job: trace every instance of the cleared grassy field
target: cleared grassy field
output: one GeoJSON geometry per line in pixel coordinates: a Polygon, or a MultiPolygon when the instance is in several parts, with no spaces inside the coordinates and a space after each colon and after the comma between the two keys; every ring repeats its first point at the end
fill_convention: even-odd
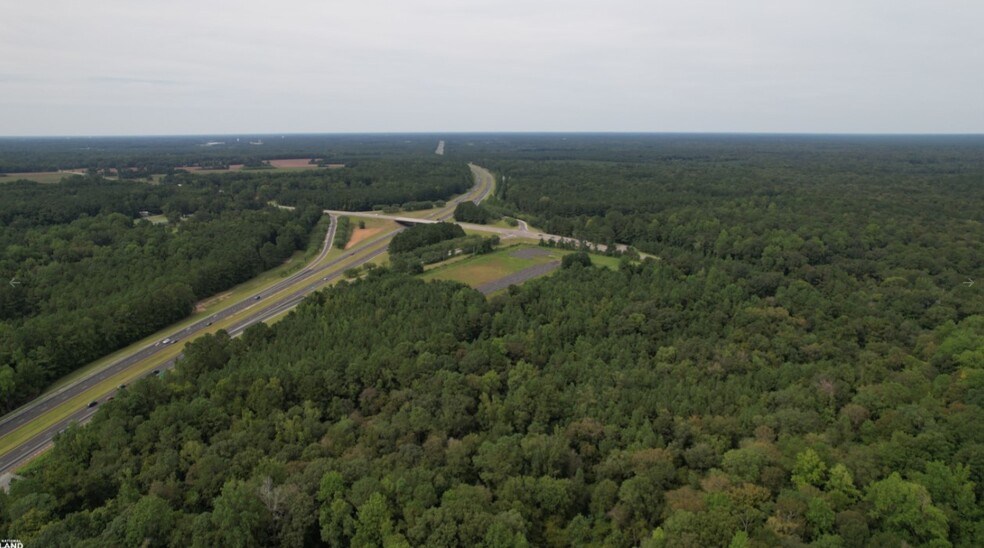
{"type": "Polygon", "coordinates": [[[166,224],[169,222],[166,216],[162,214],[157,215],[150,215],[144,219],[154,224],[166,224]]]}
{"type": "MultiPolygon", "coordinates": [[[[531,267],[559,260],[574,251],[529,245],[509,245],[489,254],[469,257],[464,259],[454,260],[426,271],[421,277],[428,280],[435,279],[459,281],[473,287],[477,287],[502,278],[531,267]]],[[[591,259],[593,264],[617,270],[619,258],[591,254],[591,259]]]]}

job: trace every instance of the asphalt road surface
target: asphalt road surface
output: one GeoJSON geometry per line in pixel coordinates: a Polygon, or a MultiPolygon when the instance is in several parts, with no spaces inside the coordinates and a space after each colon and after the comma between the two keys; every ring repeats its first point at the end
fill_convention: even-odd
{"type": "Polygon", "coordinates": [[[558,268],[562,262],[559,261],[552,261],[548,263],[532,266],[488,283],[476,287],[477,290],[485,295],[488,295],[495,292],[546,274],[558,268]]]}

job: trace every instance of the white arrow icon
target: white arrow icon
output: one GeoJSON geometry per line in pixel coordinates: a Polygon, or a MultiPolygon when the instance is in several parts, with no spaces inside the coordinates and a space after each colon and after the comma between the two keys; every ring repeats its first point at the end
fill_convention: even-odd
{"type": "Polygon", "coordinates": [[[967,280],[968,280],[967,282],[963,282],[963,285],[970,287],[974,284],[974,280],[968,277],[967,280]]]}
{"type": "Polygon", "coordinates": [[[9,284],[13,287],[17,287],[15,286],[19,284],[22,282],[17,281],[16,278],[12,278],[9,282],[9,284]]]}

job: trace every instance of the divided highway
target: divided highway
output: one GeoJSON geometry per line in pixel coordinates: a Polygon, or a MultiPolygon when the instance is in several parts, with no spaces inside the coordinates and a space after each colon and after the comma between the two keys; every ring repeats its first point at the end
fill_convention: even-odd
{"type": "MultiPolygon", "coordinates": [[[[81,408],[62,420],[0,457],[0,474],[11,472],[49,448],[55,435],[66,428],[73,422],[85,422],[98,410],[98,406],[81,408]]],[[[60,393],[23,414],[9,429],[14,429],[25,421],[35,418],[53,406],[68,400],[101,382],[108,377],[121,372],[153,354],[145,351],[160,349],[155,346],[146,348],[130,357],[115,363],[106,369],[66,388],[60,393]]],[[[272,306],[267,307],[251,317],[242,320],[225,330],[232,336],[239,335],[251,325],[268,320],[295,307],[310,293],[334,281],[343,274],[343,270],[337,270],[313,283],[291,293],[272,306]]],[[[388,242],[382,244],[357,260],[346,264],[345,269],[364,265],[386,251],[388,242]]],[[[351,256],[354,251],[311,272],[321,273],[337,265],[351,256]]],[[[177,358],[173,358],[160,365],[159,370],[163,370],[173,367],[177,358]]],[[[111,393],[95,400],[100,403],[107,401],[113,397],[111,393]]],[[[191,330],[204,322],[200,322],[180,333],[191,330]]],[[[199,334],[191,331],[189,335],[199,334]]]]}
{"type": "MultiPolygon", "coordinates": [[[[383,237],[363,242],[341,257],[320,265],[331,249],[337,224],[337,216],[330,212],[331,222],[320,254],[301,271],[219,312],[182,329],[163,334],[159,342],[145,347],[107,366],[27,404],[0,419],[0,440],[18,434],[19,430],[48,413],[93,389],[110,378],[123,375],[132,368],[150,367],[145,361],[153,358],[176,342],[186,341],[200,335],[214,323],[232,318],[241,314],[246,315],[225,329],[234,337],[253,324],[267,320],[293,308],[309,294],[338,279],[347,269],[357,267],[369,262],[387,251],[389,241],[399,229],[383,237]],[[286,289],[304,284],[282,296],[286,289]]],[[[0,456],[0,475],[12,472],[49,448],[55,435],[74,421],[85,422],[98,410],[98,404],[91,407],[82,406],[43,430],[18,444],[0,456]]],[[[478,203],[487,197],[494,187],[494,178],[488,170],[469,164],[476,182],[468,192],[449,201],[445,207],[418,221],[450,219],[457,204],[468,199],[478,203]]],[[[103,402],[113,397],[114,389],[91,399],[96,402],[103,402]]],[[[158,370],[173,367],[176,357],[159,365],[158,370]]],[[[344,215],[354,215],[347,212],[340,212],[344,215]]]]}
{"type": "Polygon", "coordinates": [[[209,317],[182,329],[168,333],[156,343],[145,347],[137,352],[58,390],[46,394],[0,418],[0,439],[21,425],[36,417],[38,413],[31,413],[38,409],[42,411],[67,400],[141,361],[149,358],[162,351],[168,346],[195,334],[216,322],[230,317],[253,306],[266,295],[274,294],[312,275],[312,267],[322,261],[331,249],[337,226],[337,218],[333,216],[320,253],[307,267],[285,279],[209,317]],[[160,342],[167,340],[166,345],[160,342]]]}

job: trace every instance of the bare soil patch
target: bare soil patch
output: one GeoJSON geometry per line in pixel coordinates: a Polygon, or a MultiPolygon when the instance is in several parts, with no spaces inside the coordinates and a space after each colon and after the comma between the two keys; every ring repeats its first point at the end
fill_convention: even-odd
{"type": "Polygon", "coordinates": [[[277,168],[314,168],[318,166],[310,163],[311,158],[297,158],[295,159],[283,159],[269,160],[270,165],[277,168]]]}
{"type": "Polygon", "coordinates": [[[79,170],[67,170],[48,172],[31,172],[7,173],[0,181],[1,182],[8,182],[22,179],[31,180],[36,182],[45,184],[50,183],[59,183],[63,178],[75,175],[85,175],[86,171],[83,169],[79,170]]]}
{"type": "Polygon", "coordinates": [[[382,230],[382,227],[375,228],[355,229],[346,247],[347,250],[362,241],[378,233],[382,230]]]}

